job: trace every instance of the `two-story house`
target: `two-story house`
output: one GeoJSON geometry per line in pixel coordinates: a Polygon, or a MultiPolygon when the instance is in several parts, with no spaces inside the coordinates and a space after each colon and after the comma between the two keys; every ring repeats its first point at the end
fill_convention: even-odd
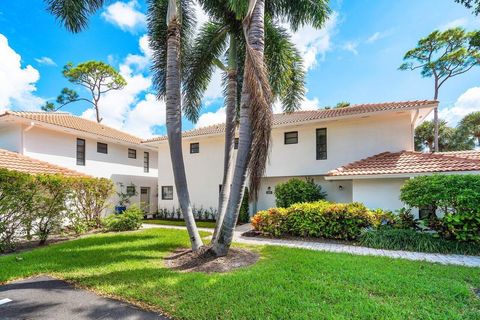
{"type": "Polygon", "coordinates": [[[53,113],[39,112],[16,112],[8,111],[0,116],[0,148],[15,152],[19,154],[91,176],[109,178],[115,183],[118,191],[132,194],[131,203],[138,203],[148,212],[155,212],[157,208],[158,179],[157,160],[158,153],[156,149],[141,143],[141,139],[132,135],[92,121],[66,113],[58,112],[53,113]]]}
{"type": "MultiPolygon", "coordinates": [[[[357,201],[365,203],[368,207],[395,210],[403,206],[399,199],[400,189],[406,179],[417,174],[430,174],[434,172],[471,172],[479,169],[480,154],[474,152],[479,158],[474,162],[459,154],[441,155],[422,154],[414,151],[414,129],[439,103],[435,101],[412,101],[403,102],[356,105],[338,109],[306,111],[274,115],[270,154],[265,175],[262,181],[257,202],[252,205],[252,211],[265,209],[275,206],[274,190],[276,185],[293,177],[309,177],[314,179],[327,194],[327,199],[336,202],[348,202],[357,201]],[[461,166],[452,166],[452,161],[458,162],[461,166]],[[417,162],[424,170],[418,170],[417,162]]],[[[183,137],[183,149],[191,201],[195,207],[216,208],[222,181],[224,149],[224,125],[220,124],[184,132],[183,137]]],[[[159,137],[145,142],[146,145],[158,147],[159,155],[159,208],[171,209],[178,206],[166,137],[159,137]]]]}

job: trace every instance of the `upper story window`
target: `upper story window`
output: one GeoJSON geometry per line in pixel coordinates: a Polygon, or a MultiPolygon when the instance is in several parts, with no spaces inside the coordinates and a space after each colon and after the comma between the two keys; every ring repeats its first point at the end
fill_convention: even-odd
{"type": "Polygon", "coordinates": [[[198,153],[199,153],[199,148],[200,150],[199,143],[190,143],[190,152],[191,154],[198,153]]]}
{"type": "Polygon", "coordinates": [[[84,139],[79,139],[78,137],[76,144],[76,164],[78,165],[85,166],[85,151],[86,143],[84,139]]]}
{"type": "Polygon", "coordinates": [[[147,173],[149,172],[149,154],[148,152],[144,152],[144,172],[147,173]]]}
{"type": "Polygon", "coordinates": [[[234,141],[234,148],[235,150],[238,149],[239,143],[239,138],[235,138],[234,141]]]}
{"type": "Polygon", "coordinates": [[[130,149],[129,147],[128,152],[128,158],[135,159],[136,159],[137,155],[136,150],[134,149],[130,149]]]}
{"type": "Polygon", "coordinates": [[[316,129],[316,159],[318,160],[322,160],[327,159],[327,129],[325,128],[319,128],[321,129],[316,129]]]}
{"type": "Polygon", "coordinates": [[[162,186],[162,200],[173,200],[173,186],[162,186]]]}
{"type": "Polygon", "coordinates": [[[108,145],[104,143],[98,142],[97,143],[97,152],[100,153],[107,154],[108,152],[108,145]]]}
{"type": "Polygon", "coordinates": [[[297,144],[298,142],[298,131],[294,131],[292,132],[285,132],[284,135],[284,144],[297,144]]]}

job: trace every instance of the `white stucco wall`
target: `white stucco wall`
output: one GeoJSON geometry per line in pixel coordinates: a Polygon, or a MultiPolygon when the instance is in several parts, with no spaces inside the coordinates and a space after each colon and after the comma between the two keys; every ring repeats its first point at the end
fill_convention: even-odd
{"type": "Polygon", "coordinates": [[[353,180],[352,189],[353,187],[352,195],[353,201],[365,204],[368,208],[373,209],[381,208],[380,209],[395,211],[403,207],[404,205],[400,200],[400,190],[407,178],[384,179],[380,178],[378,179],[361,179],[353,180]]]}
{"type": "Polygon", "coordinates": [[[0,127],[0,148],[16,152],[22,152],[22,127],[19,125],[11,124],[7,124],[0,127]]]}
{"type": "MultiPolygon", "coordinates": [[[[97,140],[46,129],[37,126],[24,133],[24,143],[23,147],[25,155],[54,164],[69,168],[92,176],[99,177],[109,178],[113,180],[115,184],[120,182],[126,185],[131,183],[135,184],[137,188],[138,196],[130,198],[132,203],[140,203],[140,187],[150,187],[150,211],[154,213],[157,209],[157,198],[158,190],[157,185],[158,169],[158,153],[154,150],[145,149],[140,146],[133,146],[123,145],[107,141],[97,140]],[[76,142],[77,138],[85,139],[86,143],[86,157],[85,166],[76,165],[76,142]],[[150,169],[148,173],[144,173],[143,163],[144,151],[149,152],[150,158],[150,169]],[[105,154],[97,152],[97,141],[108,144],[108,153],[105,154]],[[137,159],[132,159],[128,158],[128,148],[137,149],[137,159]]],[[[116,204],[116,197],[112,202],[116,204]]]]}
{"type": "MultiPolygon", "coordinates": [[[[327,194],[326,200],[341,203],[347,203],[352,202],[352,181],[326,181],[323,176],[308,177],[313,178],[315,182],[321,186],[323,191],[327,194]]],[[[258,201],[255,209],[258,211],[274,207],[276,199],[274,193],[275,188],[279,183],[283,183],[294,177],[269,177],[262,179],[262,183],[259,192],[258,201]],[[267,193],[269,186],[272,194],[267,193]]],[[[297,177],[303,179],[305,177],[297,177]]]]}
{"type": "MultiPolygon", "coordinates": [[[[389,151],[413,150],[411,116],[409,112],[385,114],[363,118],[345,120],[323,121],[312,124],[302,124],[297,126],[279,127],[273,129],[271,151],[267,165],[264,187],[271,183],[271,187],[292,177],[314,176],[317,182],[322,184],[328,193],[330,200],[340,202],[352,201],[351,182],[336,182],[324,181],[323,176],[329,171],[338,167],[382,152],[389,151]],[[327,128],[327,147],[328,155],[326,160],[316,160],[316,128],[327,128]],[[284,132],[298,131],[298,144],[284,145],[284,132]],[[344,185],[345,190],[338,190],[338,185],[344,185]]],[[[186,170],[192,205],[205,208],[217,207],[219,187],[222,180],[223,168],[224,140],[223,136],[218,136],[187,138],[183,139],[183,148],[186,170]],[[189,145],[196,142],[200,143],[200,154],[190,154],[189,145]]],[[[170,161],[168,143],[165,141],[159,145],[159,174],[158,178],[159,190],[159,208],[171,209],[178,206],[177,197],[175,190],[173,200],[161,200],[161,186],[174,186],[173,174],[170,161]]],[[[265,209],[274,205],[275,200],[273,195],[266,195],[266,190],[261,189],[257,209],[265,209]]]]}

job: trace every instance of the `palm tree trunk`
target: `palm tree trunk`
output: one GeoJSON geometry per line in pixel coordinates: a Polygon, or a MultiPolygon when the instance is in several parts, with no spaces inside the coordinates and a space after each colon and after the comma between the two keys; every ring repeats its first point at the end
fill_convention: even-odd
{"type": "Polygon", "coordinates": [[[167,49],[166,97],[166,124],[171,158],[176,190],[179,203],[184,217],[192,248],[195,251],[203,246],[194,218],[190,202],[182,149],[181,94],[180,59],[180,25],[177,18],[176,9],[176,0],[169,0],[168,28],[167,49]]]}
{"type": "MultiPolygon", "coordinates": [[[[250,89],[246,83],[248,81],[244,81],[242,91],[240,115],[239,144],[232,186],[225,217],[216,241],[213,245],[213,250],[217,256],[223,256],[227,254],[233,239],[235,225],[238,219],[239,212],[244,193],[247,175],[247,170],[250,159],[250,153],[252,137],[251,133],[250,104],[250,89]]],[[[257,0],[253,9],[249,26],[247,33],[247,43],[263,58],[264,46],[264,0],[257,0]]],[[[247,64],[251,62],[247,56],[245,75],[248,71],[247,64]]]]}
{"type": "Polygon", "coordinates": [[[227,92],[225,139],[224,162],[224,168],[221,191],[219,196],[218,213],[216,224],[212,239],[212,243],[215,243],[217,238],[218,233],[222,225],[226,211],[227,203],[230,193],[232,180],[233,162],[233,154],[235,137],[236,121],[237,91],[237,48],[235,36],[231,33],[230,37],[229,58],[228,56],[227,92]]]}

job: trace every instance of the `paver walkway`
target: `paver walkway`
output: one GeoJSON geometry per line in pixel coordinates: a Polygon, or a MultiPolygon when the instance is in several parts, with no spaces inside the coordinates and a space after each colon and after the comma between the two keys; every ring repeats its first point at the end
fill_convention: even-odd
{"type": "MultiPolygon", "coordinates": [[[[281,246],[331,252],[342,253],[347,253],[357,255],[365,255],[380,256],[418,261],[424,261],[443,264],[468,266],[469,267],[480,267],[480,256],[471,256],[448,254],[422,253],[416,252],[376,249],[365,247],[342,244],[319,242],[295,240],[274,239],[254,237],[245,237],[241,234],[251,229],[251,225],[248,224],[237,227],[233,240],[240,243],[258,245],[268,245],[281,246]]],[[[144,225],[145,228],[153,228],[184,229],[186,227],[154,225],[144,225]]],[[[211,229],[201,229],[207,231],[211,231],[211,229]]]]}
{"type": "Polygon", "coordinates": [[[110,320],[169,320],[158,314],[141,310],[129,304],[99,296],[91,292],[76,288],[63,281],[44,276],[37,277],[13,282],[0,286],[0,319],[4,320],[37,319],[60,320],[74,319],[77,320],[91,320],[95,319],[110,320]]]}

